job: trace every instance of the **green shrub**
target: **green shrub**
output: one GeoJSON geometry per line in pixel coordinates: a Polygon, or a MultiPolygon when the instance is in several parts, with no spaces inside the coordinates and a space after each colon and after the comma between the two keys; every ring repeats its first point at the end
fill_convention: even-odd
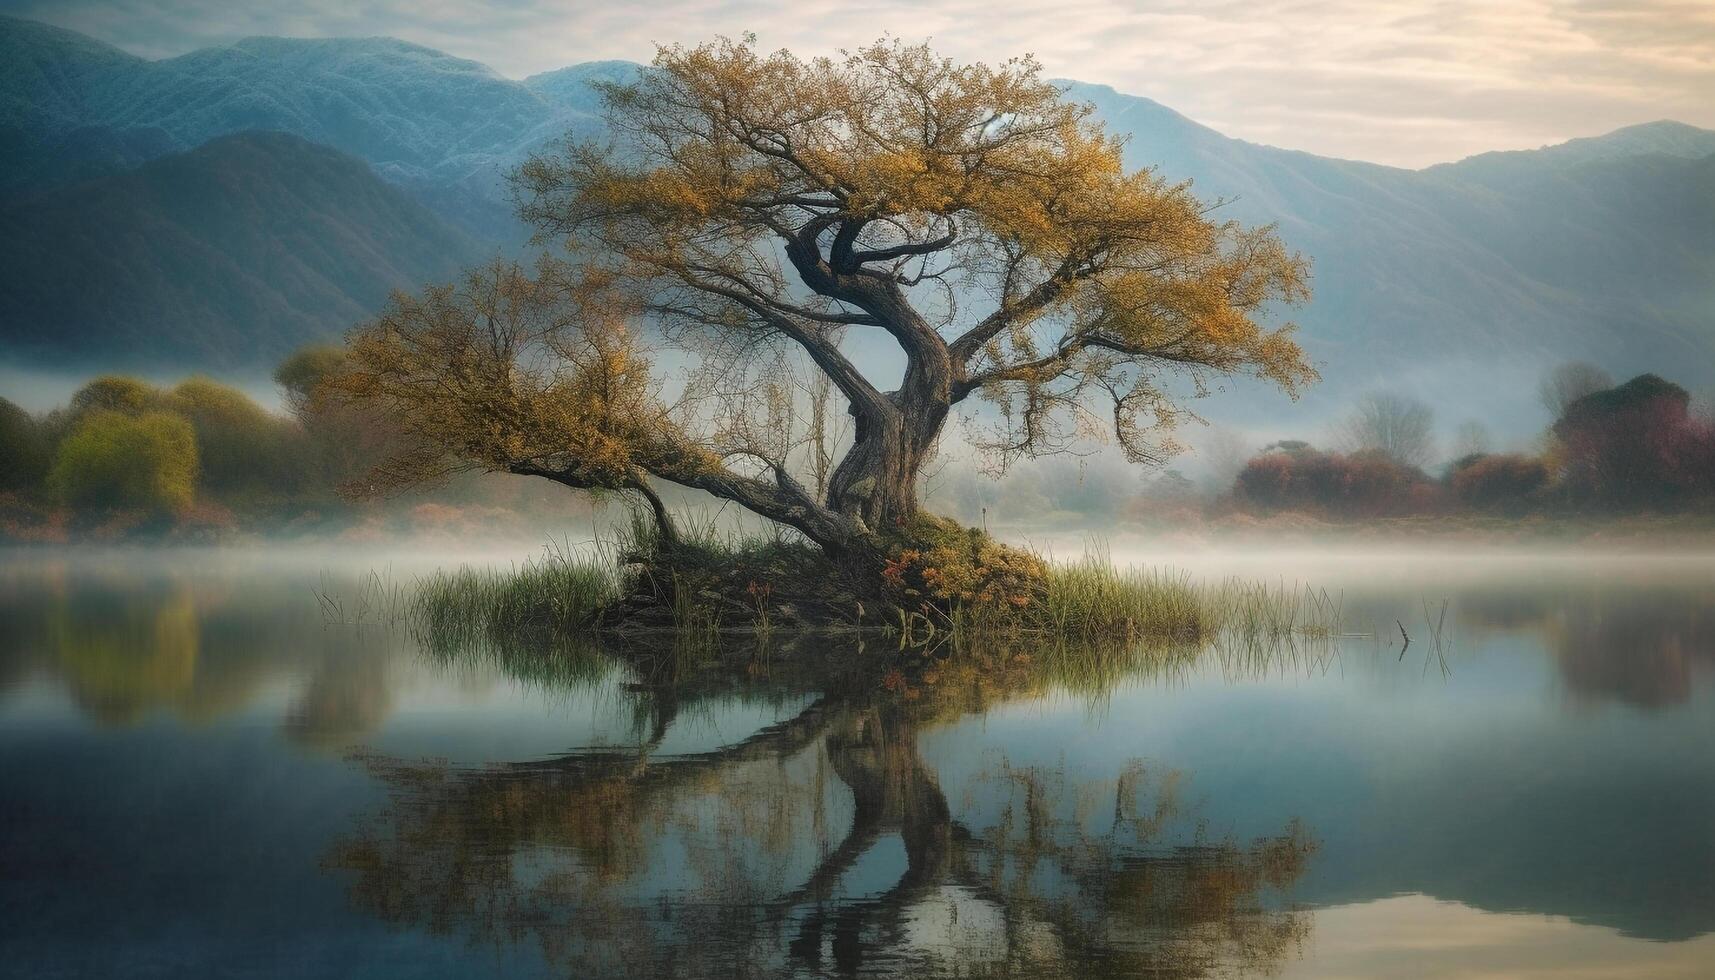
{"type": "Polygon", "coordinates": [[[134,415],[98,409],[85,416],[61,444],[48,477],[49,491],[64,504],[144,510],[153,513],[181,513],[193,504],[198,470],[198,455],[194,431],[188,421],[169,412],[149,411],[134,415]]]}
{"type": "Polygon", "coordinates": [[[152,385],[140,379],[123,375],[102,375],[90,381],[74,393],[69,403],[69,413],[75,421],[94,412],[108,411],[126,414],[136,414],[164,407],[162,393],[152,385]]]}
{"type": "Polygon", "coordinates": [[[294,422],[272,415],[239,390],[202,377],[186,380],[174,388],[166,404],[192,424],[198,446],[202,489],[228,502],[235,497],[276,497],[296,489],[301,480],[303,451],[293,443],[301,441],[301,432],[294,422]]]}
{"type": "Polygon", "coordinates": [[[39,486],[46,474],[51,457],[51,444],[43,425],[26,411],[4,398],[0,398],[0,492],[32,490],[39,486]]]}

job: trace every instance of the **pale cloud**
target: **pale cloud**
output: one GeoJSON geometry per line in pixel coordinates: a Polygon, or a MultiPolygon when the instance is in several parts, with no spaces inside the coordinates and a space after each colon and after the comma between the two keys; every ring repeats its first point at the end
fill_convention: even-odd
{"type": "Polygon", "coordinates": [[[1031,51],[1052,74],[1111,85],[1120,91],[1149,96],[1230,135],[1319,153],[1416,166],[1498,148],[1530,147],[1665,117],[1715,128],[1715,1],[1691,0],[1078,0],[1055,4],[996,0],[793,0],[652,0],[648,3],[437,0],[298,0],[0,0],[0,11],[59,23],[155,58],[254,34],[305,36],[391,35],[481,61],[512,77],[597,58],[649,59],[656,45],[754,31],[764,46],[826,55],[886,33],[908,39],[930,38],[943,53],[962,59],[992,60],[1031,51]]]}

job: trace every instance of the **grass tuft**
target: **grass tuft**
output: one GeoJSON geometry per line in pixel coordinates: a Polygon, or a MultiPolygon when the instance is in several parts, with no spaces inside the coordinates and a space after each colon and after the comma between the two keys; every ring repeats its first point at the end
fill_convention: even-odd
{"type": "Polygon", "coordinates": [[[670,634],[677,657],[704,661],[735,633],[764,639],[775,632],[883,633],[910,650],[1016,639],[1079,650],[1083,669],[1105,669],[1090,662],[1090,650],[1103,649],[1115,668],[1145,651],[1158,658],[1165,651],[1217,643],[1237,653],[1338,634],[1341,607],[1324,592],[1239,581],[1201,583],[1186,573],[1115,565],[1101,549],[1069,563],[1052,563],[1027,555],[1033,576],[1027,601],[954,601],[938,605],[920,596],[892,606],[872,599],[867,609],[818,549],[789,532],[749,537],[719,531],[713,523],[688,524],[672,545],[658,541],[649,522],[639,519],[617,537],[581,550],[558,546],[512,569],[440,571],[423,580],[410,605],[410,621],[430,648],[545,646],[571,637],[587,641],[601,634],[670,634]]]}
{"type": "Polygon", "coordinates": [[[509,645],[524,640],[569,636],[588,631],[596,616],[618,597],[618,582],[612,565],[598,556],[583,556],[564,548],[549,548],[544,555],[507,570],[462,568],[452,571],[436,571],[421,582],[412,604],[413,624],[432,645],[509,645]]]}
{"type": "Polygon", "coordinates": [[[1042,598],[1034,616],[1043,631],[1059,637],[1089,640],[1114,637],[1193,641],[1210,635],[1223,617],[1209,590],[1198,587],[1186,574],[1147,568],[1117,567],[1100,555],[1090,555],[1069,564],[1049,566],[1042,598]]]}

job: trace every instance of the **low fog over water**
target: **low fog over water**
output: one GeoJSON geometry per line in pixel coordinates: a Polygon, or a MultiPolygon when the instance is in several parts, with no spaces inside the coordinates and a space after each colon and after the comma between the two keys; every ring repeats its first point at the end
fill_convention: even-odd
{"type": "Polygon", "coordinates": [[[570,671],[494,652],[425,649],[392,615],[398,586],[453,563],[506,566],[530,557],[532,547],[12,548],[0,557],[0,795],[13,802],[0,852],[6,961],[31,973],[453,975],[499,970],[509,975],[812,974],[831,969],[952,977],[976,964],[1033,976],[1282,973],[1287,976],[1504,975],[1585,967],[1610,975],[1696,976],[1715,949],[1715,857],[1707,831],[1715,809],[1715,555],[1575,555],[1563,548],[1452,554],[1402,546],[1199,551],[1125,540],[1107,551],[1116,562],[1163,561],[1201,579],[1237,575],[1335,596],[1346,635],[1264,649],[1215,647],[1137,664],[1099,681],[992,677],[969,691],[853,689],[836,674],[887,650],[833,640],[786,646],[741,675],[664,677],[616,651],[570,671]]]}

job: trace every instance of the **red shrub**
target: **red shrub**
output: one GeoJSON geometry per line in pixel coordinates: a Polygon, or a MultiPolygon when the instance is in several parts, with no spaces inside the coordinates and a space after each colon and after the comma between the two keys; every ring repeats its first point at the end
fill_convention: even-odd
{"type": "Polygon", "coordinates": [[[1569,501],[1584,506],[1617,510],[1680,505],[1695,497],[1715,491],[1715,439],[1707,422],[1690,415],[1686,390],[1652,375],[1642,375],[1620,386],[1588,395],[1571,403],[1553,428],[1563,465],[1562,487],[1569,501]]]}
{"type": "Polygon", "coordinates": [[[1461,504],[1468,507],[1516,513],[1522,512],[1548,483],[1549,473],[1547,466],[1538,458],[1512,454],[1482,455],[1455,469],[1449,481],[1454,498],[1461,504]]]}
{"type": "Polygon", "coordinates": [[[1244,509],[1260,512],[1299,511],[1335,518],[1355,518],[1397,516],[1433,510],[1437,504],[1435,487],[1420,470],[1400,464],[1381,454],[1367,452],[1348,455],[1320,452],[1300,444],[1268,452],[1251,460],[1237,478],[1234,489],[1234,500],[1244,509]]]}

